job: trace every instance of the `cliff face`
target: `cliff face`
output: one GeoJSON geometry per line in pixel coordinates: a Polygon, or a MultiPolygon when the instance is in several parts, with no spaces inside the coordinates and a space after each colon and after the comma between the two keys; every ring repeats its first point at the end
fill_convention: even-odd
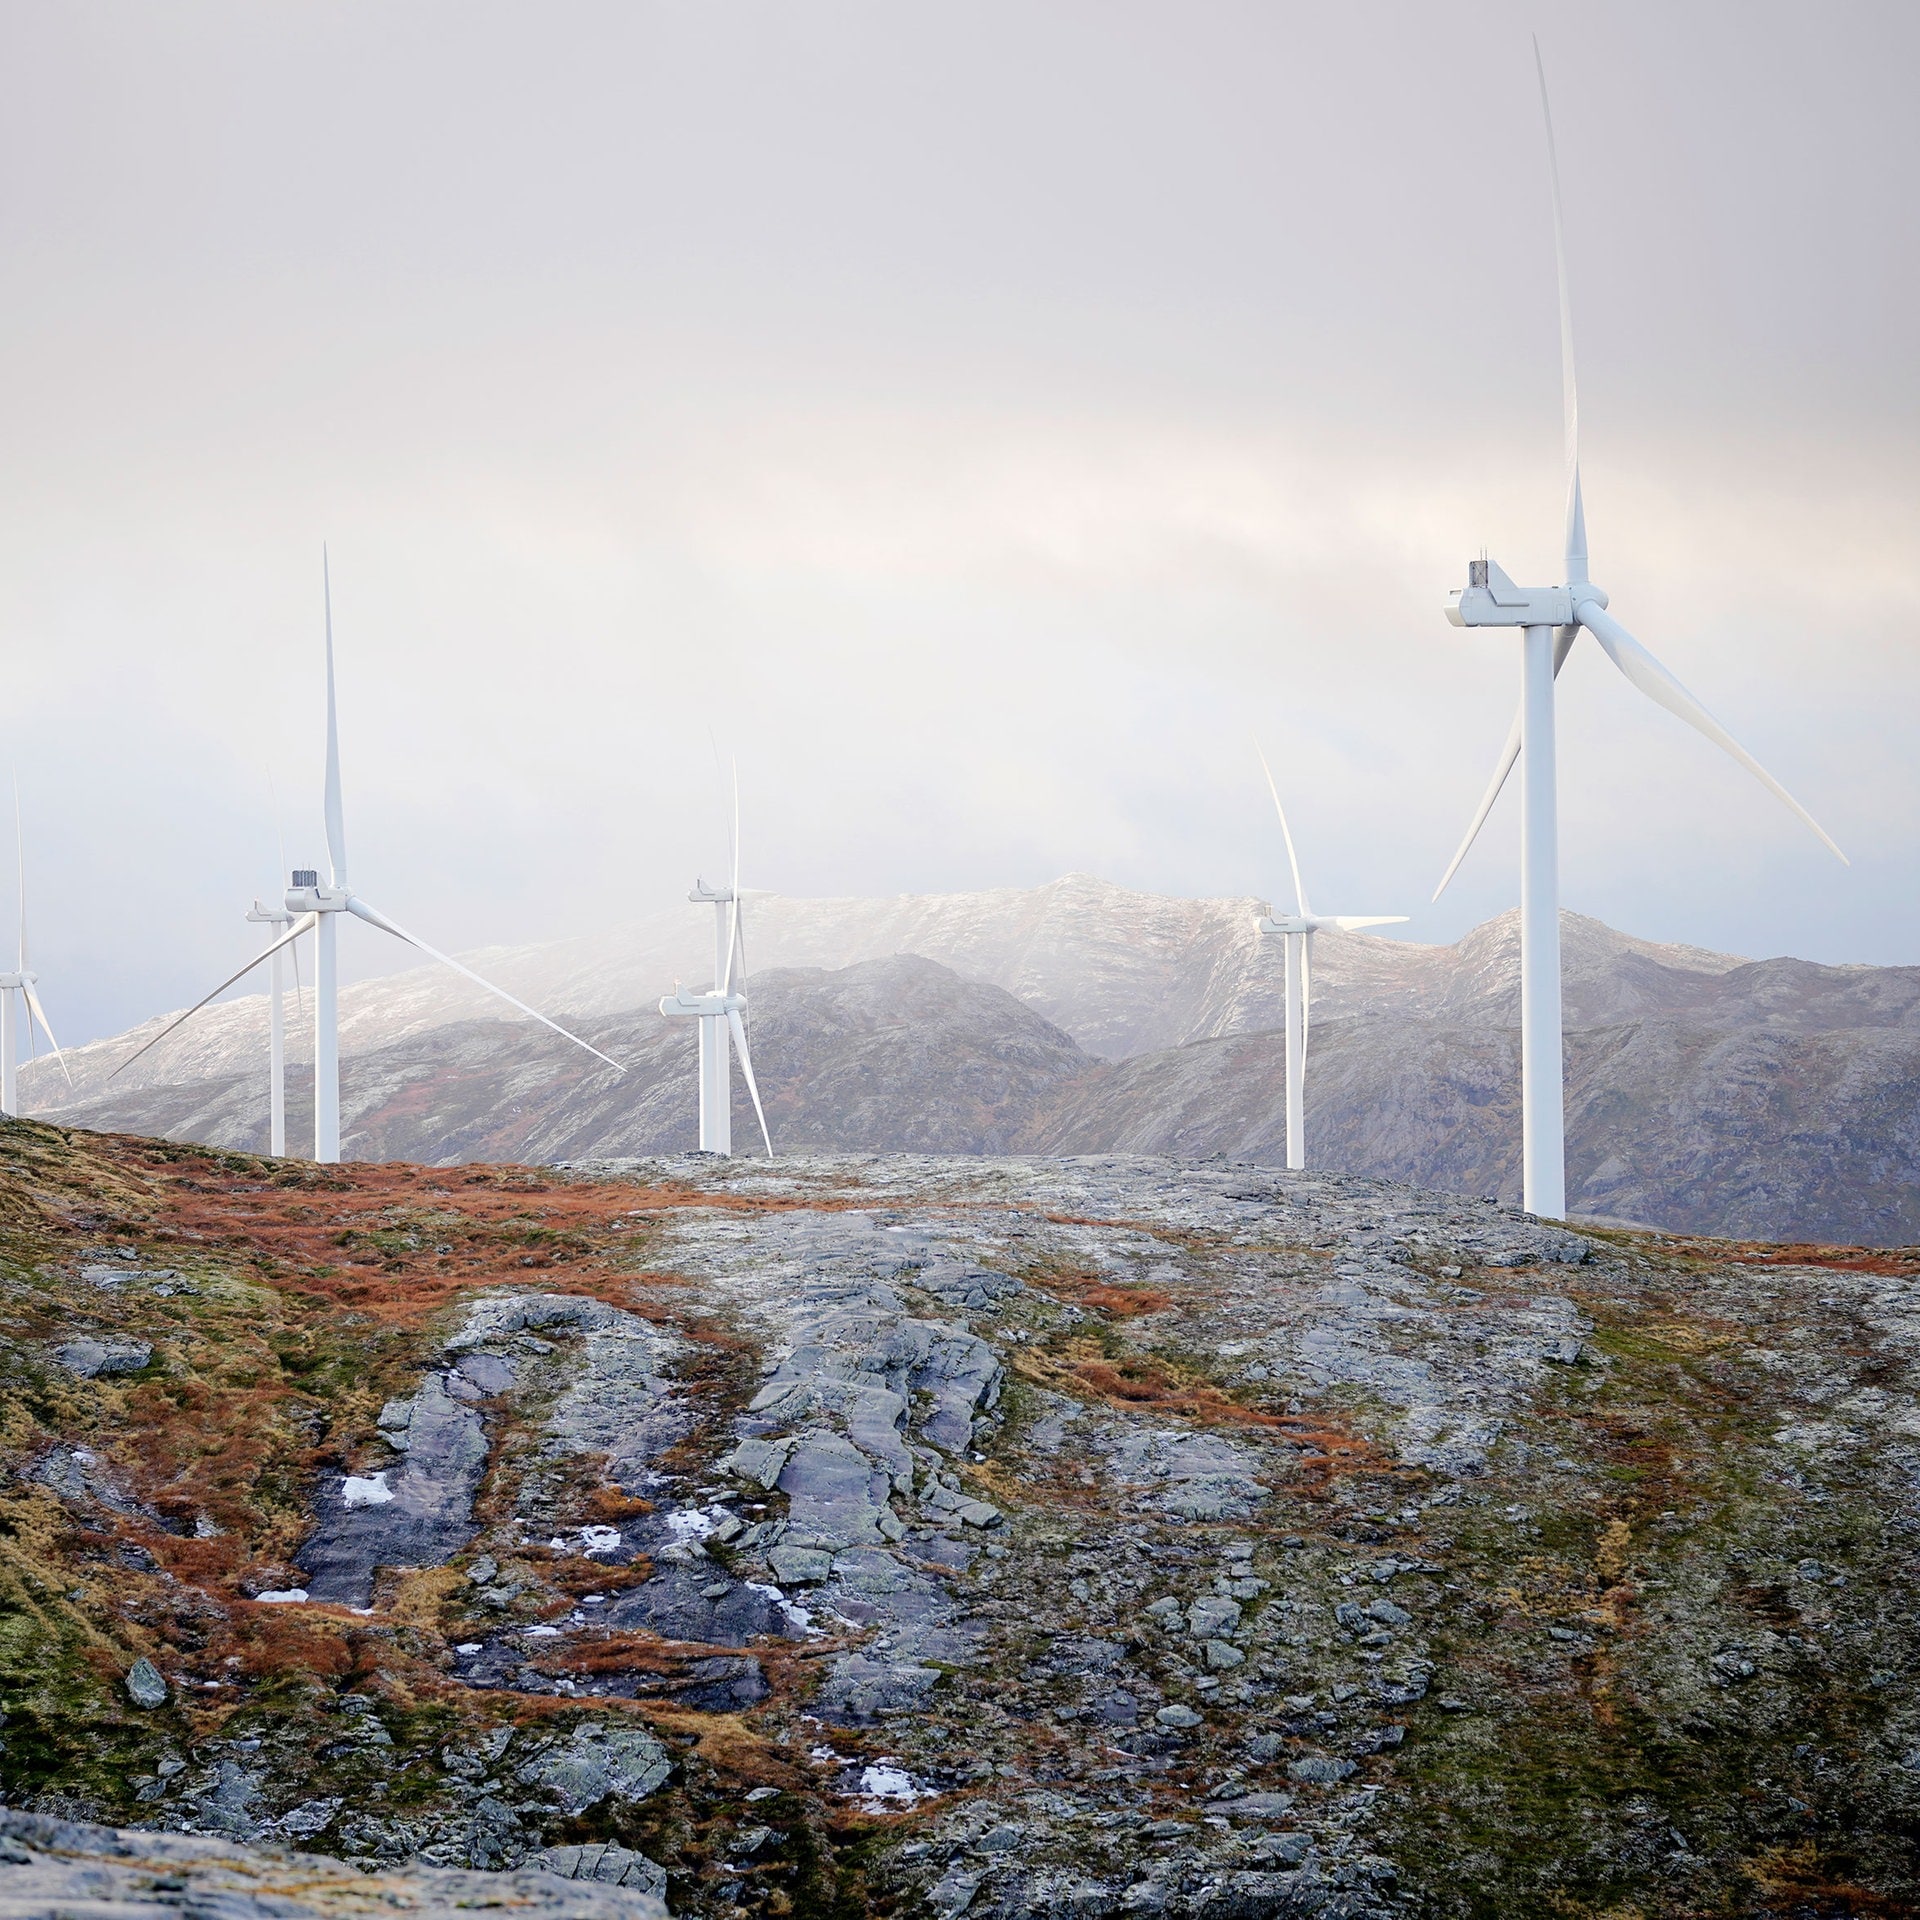
{"type": "Polygon", "coordinates": [[[394,1872],[387,1904],[434,1911],[431,1872],[516,1871],[500,1895],[537,1911],[634,1912],[660,1883],[676,1913],[974,1915],[1874,1915],[1912,1910],[1920,1777],[1913,1542],[1920,1523],[1920,1263],[1913,1256],[1563,1232],[1494,1206],[1361,1179],[1163,1160],[800,1155],[772,1164],[684,1157],[550,1168],[296,1165],[11,1123],[0,1130],[0,1799],[0,1871],[145,1841],[74,1840],[76,1819],[297,1846],[394,1872]],[[555,1906],[535,1870],[595,1879],[601,1905],[555,1906]]]}

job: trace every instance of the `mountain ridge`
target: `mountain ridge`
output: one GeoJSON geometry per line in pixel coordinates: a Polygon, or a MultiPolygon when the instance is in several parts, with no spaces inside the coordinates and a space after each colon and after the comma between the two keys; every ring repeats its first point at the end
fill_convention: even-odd
{"type": "MultiPolygon", "coordinates": [[[[873,902],[754,902],[755,1055],[776,1141],[832,1151],[1282,1153],[1282,954],[1254,929],[1254,901],[1170,901],[1073,875],[1047,888],[873,902]],[[859,952],[898,938],[920,938],[944,954],[859,952]]],[[[1788,958],[1755,960],[1642,940],[1564,913],[1570,1204],[1576,1212],[1653,1221],[1676,1229],[1905,1244],[1920,1234],[1920,968],[1827,967],[1788,958]]],[[[612,937],[472,956],[536,1004],[550,1005],[630,1070],[622,1077],[454,978],[424,969],[347,990],[342,1016],[347,1154],[435,1161],[670,1151],[694,1139],[693,1035],[650,1004],[672,981],[660,921],[652,941],[609,947],[612,937]]],[[[1319,936],[1307,1095],[1314,1163],[1508,1199],[1518,1198],[1518,922],[1507,913],[1443,947],[1360,934],[1319,936]]],[[[73,1096],[43,1063],[26,1085],[44,1118],[256,1149],[265,1143],[264,1008],[259,997],[210,1009],[109,1084],[146,1029],[75,1052],[73,1096]]],[[[306,1033],[291,1046],[290,1139],[303,1137],[306,1033]]],[[[688,908],[667,929],[701,949],[705,915],[688,908]]],[[[758,1143],[757,1121],[737,1091],[735,1145],[758,1143]]]]}

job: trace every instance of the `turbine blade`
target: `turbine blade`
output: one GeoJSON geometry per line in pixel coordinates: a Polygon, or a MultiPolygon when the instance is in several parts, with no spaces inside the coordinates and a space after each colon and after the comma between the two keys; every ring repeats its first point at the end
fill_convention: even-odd
{"type": "Polygon", "coordinates": [[[1320,925],[1342,931],[1352,931],[1376,925],[1406,923],[1410,917],[1402,915],[1388,916],[1318,916],[1320,925]]]}
{"type": "Polygon", "coordinates": [[[1566,584],[1586,583],[1588,576],[1588,553],[1580,479],[1577,387],[1562,203],[1555,141],[1543,59],[1536,34],[1533,39],[1541,97],[1549,163],[1558,288],[1563,386],[1563,428],[1568,491],[1565,532],[1566,584]]]}
{"type": "Polygon", "coordinates": [[[350,895],[347,901],[347,910],[367,923],[391,934],[462,975],[622,1073],[627,1071],[622,1065],[551,1019],[488,980],[469,967],[402,928],[359,897],[350,895]]]}
{"type": "Polygon", "coordinates": [[[1458,870],[1490,814],[1521,751],[1522,715],[1517,711],[1493,774],[1466,832],[1432,896],[1436,903],[1458,870]]]}
{"type": "MultiPolygon", "coordinates": [[[[1520,754],[1523,725],[1522,709],[1517,709],[1494,773],[1465,835],[1432,897],[1436,903],[1464,860],[1499,796],[1520,754]]],[[[1576,626],[1556,630],[1553,667],[1556,678],[1564,664],[1578,630],[1576,626]]]]}
{"type": "Polygon", "coordinates": [[[317,922],[318,915],[308,914],[297,921],[287,934],[258,953],[245,965],[147,1041],[108,1075],[108,1083],[227,989],[258,967],[274,953],[289,945],[317,922]]]}
{"type": "Polygon", "coordinates": [[[74,1085],[69,1067],[45,1014],[34,984],[29,980],[23,982],[31,1018],[36,1020],[48,1039],[54,1056],[60,1065],[71,1091],[74,1085]]]}
{"type": "Polygon", "coordinates": [[[746,1035],[739,1012],[730,1008],[727,1017],[732,1039],[763,1135],[768,1157],[773,1157],[770,1135],[752,1066],[746,1035]]]}
{"type": "Polygon", "coordinates": [[[731,839],[731,863],[728,952],[722,987],[723,994],[731,994],[734,966],[739,933],[740,906],[739,895],[740,865],[740,809],[737,758],[732,764],[732,791],[733,813],[731,839]]]}
{"type": "Polygon", "coordinates": [[[1291,870],[1296,896],[1296,908],[1301,917],[1306,917],[1309,911],[1291,833],[1273,774],[1262,749],[1256,740],[1255,745],[1279,818],[1291,870]]]}
{"type": "Polygon", "coordinates": [[[16,820],[17,883],[18,889],[18,970],[24,973],[28,966],[27,910],[24,865],[24,836],[17,773],[15,769],[12,781],[16,820]]]}
{"type": "Polygon", "coordinates": [[[1313,934],[1309,932],[1302,937],[1301,958],[1301,1075],[1304,1083],[1311,1019],[1311,961],[1313,934]]]}
{"type": "Polygon", "coordinates": [[[1608,613],[1589,601],[1575,607],[1581,624],[1588,628],[1622,674],[1648,697],[1695,728],[1753,774],[1773,794],[1792,810],[1844,865],[1851,865],[1844,853],[1807,810],[1749,752],[1741,746],[1642,644],[1608,613]]]}
{"type": "Polygon", "coordinates": [[[326,548],[323,543],[323,591],[325,610],[326,715],[326,754],[324,794],[325,831],[331,884],[337,887],[346,885],[346,863],[341,778],[340,773],[334,659],[330,605],[330,573],[326,548]]]}
{"type": "MultiPolygon", "coordinates": [[[[744,907],[737,914],[735,925],[735,943],[738,959],[738,979],[741,991],[745,992],[748,975],[744,933],[744,907]]],[[[742,1012],[742,1028],[745,1039],[750,1042],[751,1030],[751,1008],[750,1003],[742,1012]]]]}

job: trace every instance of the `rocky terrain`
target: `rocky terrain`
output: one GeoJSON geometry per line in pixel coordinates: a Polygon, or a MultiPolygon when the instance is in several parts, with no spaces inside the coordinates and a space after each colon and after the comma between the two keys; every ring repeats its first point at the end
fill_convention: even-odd
{"type": "MultiPolygon", "coordinates": [[[[755,949],[847,952],[865,940],[919,938],[954,963],[901,953],[829,967],[771,966],[753,978],[756,1059],[777,1145],[832,1150],[1138,1152],[1284,1159],[1278,957],[1253,932],[1252,902],[1162,902],[1079,881],[1032,893],[887,903],[755,903],[773,928],[755,949]]],[[[1920,970],[1754,962],[1636,941],[1567,915],[1569,1195],[1577,1215],[1715,1232],[1902,1245],[1920,1240],[1920,970]]],[[[635,966],[540,950],[482,957],[524,991],[546,995],[629,1070],[616,1075],[530,1022],[502,1021],[413,974],[351,990],[343,1094],[349,1155],[441,1161],[669,1152],[694,1140],[693,1033],[644,1003],[601,1004],[640,991],[635,966]]],[[[1509,916],[1448,949],[1331,933],[1320,940],[1307,1114],[1315,1163],[1508,1201],[1519,1197],[1517,933],[1509,916]]],[[[125,1039],[77,1051],[77,1097],[43,1074],[29,1082],[49,1117],[239,1147],[265,1145],[264,1043],[259,1000],[214,1008],[110,1084],[125,1039]]],[[[308,1124],[303,1069],[294,1068],[292,1139],[308,1124]]],[[[757,1131],[742,1088],[734,1120],[737,1143],[757,1131]]]]}
{"type": "Polygon", "coordinates": [[[371,1870],[293,1849],[251,1847],[193,1835],[110,1828],[0,1809],[0,1920],[160,1920],[183,1911],[228,1920],[352,1920],[366,1915],[454,1916],[480,1907],[537,1920],[664,1920],[666,1910],[657,1893],[534,1867],[494,1873],[410,1867],[371,1870]]]}
{"type": "Polygon", "coordinates": [[[313,1166],[17,1123],[0,1127],[0,1844],[0,1911],[79,1912],[78,1898],[193,1900],[201,1873],[349,1890],[332,1860],[377,1869],[399,1908],[491,1899],[430,1876],[497,1874],[498,1905],[611,1914],[660,1890],[675,1914],[977,1916],[1890,1916],[1920,1903],[1915,1550],[1920,1524],[1920,1255],[1564,1230],[1496,1206],[1366,1179],[1140,1157],[693,1156],[532,1167],[313,1166]]]}

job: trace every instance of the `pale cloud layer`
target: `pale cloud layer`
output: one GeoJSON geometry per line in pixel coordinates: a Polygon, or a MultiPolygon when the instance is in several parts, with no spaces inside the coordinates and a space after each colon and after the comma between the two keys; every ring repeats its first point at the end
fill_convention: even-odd
{"type": "MultiPolygon", "coordinates": [[[[1166,892],[1234,895],[1280,884],[1252,735],[1280,769],[1317,899],[1333,910],[1416,912],[1411,936],[1444,940],[1513,901],[1515,823],[1503,812],[1439,909],[1425,906],[1506,728],[1518,674],[1511,642],[1446,627],[1442,599],[1483,544],[1517,576],[1556,577],[1561,475],[1551,239],[1528,31],[1538,26],[1554,83],[1571,243],[1594,569],[1621,616],[1823,820],[1855,859],[1843,873],[1789,815],[1583,648],[1562,683],[1566,899],[1642,935],[1829,959],[1920,960],[1915,753],[1920,391],[1913,369],[1916,21],[1908,7],[1139,6],[0,7],[13,93],[0,127],[0,315],[9,457],[0,481],[0,625],[49,1010],[78,1039],[192,998],[248,949],[245,902],[274,883],[273,776],[290,858],[317,858],[319,550],[331,542],[354,881],[440,944],[526,941],[651,913],[725,858],[713,740],[741,756],[750,881],[790,892],[881,892],[1037,882],[1074,868],[1166,892]]],[[[369,931],[349,964],[385,964],[369,931]]]]}

